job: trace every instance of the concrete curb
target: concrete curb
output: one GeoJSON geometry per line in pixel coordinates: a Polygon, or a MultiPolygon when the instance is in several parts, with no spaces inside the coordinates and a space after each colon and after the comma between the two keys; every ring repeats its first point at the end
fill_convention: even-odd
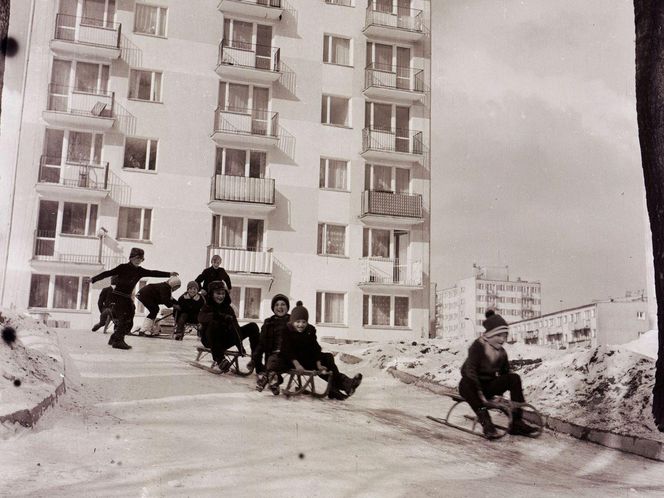
{"type": "Polygon", "coordinates": [[[25,427],[33,427],[47,409],[55,404],[55,403],[60,396],[66,392],[65,379],[56,387],[54,393],[48,396],[31,409],[25,409],[14,412],[7,415],[0,415],[0,423],[17,423],[25,427]]]}

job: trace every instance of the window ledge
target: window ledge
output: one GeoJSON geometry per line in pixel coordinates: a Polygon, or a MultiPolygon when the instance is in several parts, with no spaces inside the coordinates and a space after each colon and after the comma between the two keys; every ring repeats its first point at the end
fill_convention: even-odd
{"type": "Polygon", "coordinates": [[[363,328],[368,329],[381,329],[400,330],[412,330],[409,326],[405,326],[377,325],[363,325],[363,328]]]}
{"type": "Polygon", "coordinates": [[[320,322],[316,322],[316,327],[321,327],[340,328],[349,328],[349,326],[345,324],[327,323],[320,322]]]}
{"type": "Polygon", "coordinates": [[[316,254],[321,257],[326,257],[338,259],[346,259],[346,260],[350,259],[350,257],[346,255],[342,255],[326,254],[316,254]]]}
{"type": "Polygon", "coordinates": [[[341,67],[350,68],[352,69],[354,66],[352,65],[339,63],[323,61],[324,64],[328,65],[341,67]]]}
{"type": "Polygon", "coordinates": [[[320,190],[332,192],[347,193],[351,193],[351,190],[345,189],[341,189],[326,187],[319,187],[320,190]]]}
{"type": "Polygon", "coordinates": [[[352,126],[345,125],[341,125],[330,123],[320,123],[324,126],[335,128],[338,128],[351,130],[353,129],[352,126]]]}
{"type": "Polygon", "coordinates": [[[61,233],[60,232],[59,236],[65,238],[86,239],[96,239],[100,238],[95,235],[72,234],[61,233]]]}
{"type": "Polygon", "coordinates": [[[121,241],[125,241],[130,242],[147,244],[152,245],[152,241],[150,240],[139,239],[131,238],[116,237],[116,240],[121,241]]]}
{"type": "Polygon", "coordinates": [[[91,311],[88,309],[73,309],[63,308],[41,307],[30,307],[29,305],[27,309],[29,313],[49,313],[53,312],[62,313],[88,314],[91,314],[91,311]]]}
{"type": "Polygon", "coordinates": [[[149,174],[157,175],[157,171],[155,170],[148,170],[140,168],[124,167],[122,167],[122,171],[149,174]]]}
{"type": "Polygon", "coordinates": [[[139,32],[134,30],[133,33],[135,35],[145,36],[155,38],[163,39],[167,39],[167,36],[165,35],[161,35],[149,33],[139,32]]]}
{"type": "Polygon", "coordinates": [[[162,104],[163,106],[163,101],[155,101],[137,98],[133,98],[129,97],[126,99],[129,101],[135,102],[139,102],[155,104],[162,104]]]}

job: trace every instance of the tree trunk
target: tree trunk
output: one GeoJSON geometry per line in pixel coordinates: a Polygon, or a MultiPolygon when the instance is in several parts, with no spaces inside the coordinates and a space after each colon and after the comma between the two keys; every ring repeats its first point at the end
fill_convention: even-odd
{"type": "Polygon", "coordinates": [[[10,9],[10,0],[0,0],[0,78],[0,115],[1,117],[2,93],[4,82],[4,72],[6,52],[7,52],[9,47],[7,39],[9,23],[10,9]]]}
{"type": "Polygon", "coordinates": [[[655,380],[653,391],[653,417],[660,431],[664,431],[664,3],[657,0],[634,0],[636,36],[636,96],[638,128],[647,205],[652,235],[656,298],[658,311],[657,316],[658,337],[659,341],[655,380]]]}

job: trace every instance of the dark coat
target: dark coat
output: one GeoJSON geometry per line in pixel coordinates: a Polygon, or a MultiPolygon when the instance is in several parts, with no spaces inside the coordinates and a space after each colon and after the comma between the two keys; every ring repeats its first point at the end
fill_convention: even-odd
{"type": "Polygon", "coordinates": [[[177,302],[179,306],[178,314],[187,314],[187,323],[197,323],[198,316],[205,302],[204,298],[199,294],[196,294],[192,299],[186,291],[182,296],[180,296],[177,302]]]}
{"type": "Polygon", "coordinates": [[[280,355],[285,361],[290,362],[297,360],[305,369],[316,369],[316,363],[321,357],[322,349],[317,340],[315,327],[309,324],[307,326],[303,332],[297,332],[290,323],[289,323],[282,336],[282,342],[280,355]]]}
{"type": "Polygon", "coordinates": [[[202,272],[195,280],[204,291],[208,292],[209,284],[214,281],[219,281],[217,280],[224,281],[229,291],[232,289],[231,280],[228,274],[224,268],[220,266],[220,267],[216,269],[211,266],[204,269],[202,272]]]}
{"type": "Polygon", "coordinates": [[[231,305],[230,295],[227,292],[223,303],[216,303],[211,295],[206,305],[205,303],[198,315],[198,322],[202,324],[207,333],[222,334],[232,339],[232,343],[235,344],[242,350],[240,330],[236,315],[231,305]]]}
{"type": "Polygon", "coordinates": [[[266,359],[273,353],[281,351],[282,338],[286,331],[290,315],[286,314],[285,316],[281,317],[273,315],[265,320],[261,328],[258,348],[251,355],[255,357],[254,362],[261,361],[264,353],[266,359]]]}
{"type": "Polygon", "coordinates": [[[462,377],[469,379],[476,387],[479,392],[483,383],[491,381],[497,376],[509,373],[509,362],[507,352],[502,348],[496,351],[496,358],[493,360],[488,356],[485,350],[485,343],[477,338],[468,349],[468,356],[461,368],[462,377]]]}
{"type": "Polygon", "coordinates": [[[148,284],[138,291],[137,298],[140,302],[146,305],[151,304],[158,305],[163,305],[170,308],[178,302],[172,298],[172,289],[168,282],[158,283],[148,284]]]}
{"type": "Polygon", "coordinates": [[[114,291],[127,296],[131,295],[136,284],[144,277],[171,277],[170,272],[154,270],[149,270],[142,267],[133,265],[129,262],[120,265],[110,270],[101,273],[91,278],[91,283],[110,277],[115,276],[119,277],[114,291]]]}
{"type": "Polygon", "coordinates": [[[98,301],[98,307],[100,312],[109,307],[111,303],[110,298],[111,294],[114,289],[111,285],[102,289],[99,296],[98,301]]]}

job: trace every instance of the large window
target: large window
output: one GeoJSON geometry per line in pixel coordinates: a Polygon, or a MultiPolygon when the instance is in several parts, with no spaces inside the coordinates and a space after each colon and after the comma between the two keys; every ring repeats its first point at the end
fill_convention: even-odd
{"type": "Polygon", "coordinates": [[[348,190],[348,166],[349,162],[345,160],[322,158],[320,158],[320,164],[319,187],[324,188],[340,190],[348,190]]]}
{"type": "Polygon", "coordinates": [[[125,142],[124,160],[123,167],[131,169],[140,169],[148,171],[155,171],[156,167],[157,151],[158,140],[154,139],[146,139],[142,138],[126,137],[125,142]]]}
{"type": "Polygon", "coordinates": [[[95,236],[97,227],[97,218],[98,206],[95,204],[64,202],[62,215],[61,234],[95,236]]]}
{"type": "Polygon", "coordinates": [[[146,208],[137,208],[121,206],[119,210],[118,223],[118,233],[117,237],[123,239],[146,240],[150,240],[152,219],[152,209],[146,208]]]}
{"type": "Polygon", "coordinates": [[[339,325],[343,325],[346,323],[345,316],[345,293],[329,292],[316,292],[316,323],[321,323],[339,325]]]}
{"type": "Polygon", "coordinates": [[[32,274],[31,281],[29,299],[29,307],[34,308],[46,308],[80,310],[87,310],[89,304],[90,282],[90,277],[85,277],[62,275],[32,274]]]}
{"type": "Polygon", "coordinates": [[[391,192],[399,194],[408,194],[410,191],[410,169],[397,167],[372,164],[366,164],[365,169],[365,190],[391,192]]]}
{"type": "Polygon", "coordinates": [[[161,102],[162,72],[138,70],[133,69],[130,71],[129,92],[128,98],[133,99],[156,102],[161,102]]]}
{"type": "Polygon", "coordinates": [[[340,97],[328,95],[322,95],[321,119],[321,123],[342,126],[350,126],[349,105],[350,99],[344,97],[340,97]]]}
{"type": "Polygon", "coordinates": [[[347,38],[344,38],[332,35],[324,34],[323,55],[323,61],[326,63],[331,63],[349,66],[352,66],[351,57],[351,40],[347,38]]]}
{"type": "Polygon", "coordinates": [[[166,32],[167,8],[137,3],[135,11],[134,28],[135,33],[154,35],[164,37],[166,36],[166,32]]]}
{"type": "Polygon", "coordinates": [[[261,298],[261,288],[245,287],[240,287],[234,286],[230,291],[231,300],[237,311],[239,319],[259,319],[261,298]]]}
{"type": "Polygon", "coordinates": [[[390,230],[382,229],[364,228],[363,233],[363,257],[371,257],[390,258],[390,230]]]}
{"type": "Polygon", "coordinates": [[[242,249],[250,251],[262,252],[263,248],[263,241],[265,229],[264,224],[264,220],[238,217],[214,215],[213,219],[212,230],[212,244],[218,247],[242,249]]]}
{"type": "Polygon", "coordinates": [[[234,176],[242,176],[254,178],[264,178],[266,166],[266,152],[249,150],[224,148],[217,147],[215,161],[215,174],[234,176]]]}
{"type": "Polygon", "coordinates": [[[409,298],[400,296],[363,295],[363,325],[372,326],[393,327],[408,327],[409,321],[409,298]]]}
{"type": "Polygon", "coordinates": [[[346,227],[341,225],[333,225],[324,223],[320,223],[318,226],[317,249],[317,254],[322,255],[329,255],[344,256],[346,253],[345,243],[346,235],[346,227]]]}

